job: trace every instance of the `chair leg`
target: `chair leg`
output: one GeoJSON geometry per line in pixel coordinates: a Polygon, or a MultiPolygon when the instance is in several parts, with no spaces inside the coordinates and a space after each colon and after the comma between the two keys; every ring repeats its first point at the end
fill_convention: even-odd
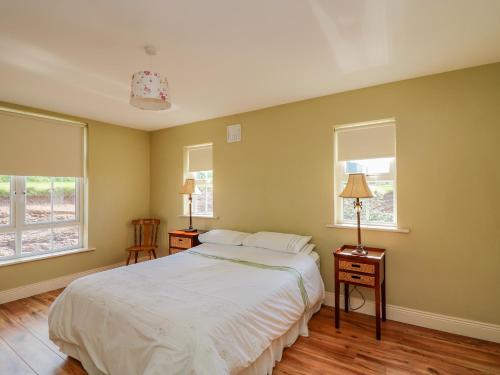
{"type": "Polygon", "coordinates": [[[128,266],[130,262],[131,257],[131,253],[129,250],[128,255],[126,262],[127,267],[128,266]]]}
{"type": "Polygon", "coordinates": [[[152,260],[152,251],[148,251],[149,255],[149,260],[152,260]]]}
{"type": "Polygon", "coordinates": [[[155,250],[152,250],[152,251],[153,256],[156,260],[157,258],[155,250]]]}
{"type": "Polygon", "coordinates": [[[140,252],[136,251],[135,252],[135,263],[139,262],[138,261],[138,253],[140,252]]]}

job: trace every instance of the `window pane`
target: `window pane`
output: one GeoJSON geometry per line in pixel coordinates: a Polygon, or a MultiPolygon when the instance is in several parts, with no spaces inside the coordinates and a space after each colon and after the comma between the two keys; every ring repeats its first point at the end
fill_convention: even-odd
{"type": "Polygon", "coordinates": [[[23,231],[22,236],[22,253],[33,253],[46,251],[51,250],[51,245],[52,229],[42,229],[40,230],[23,231]]]}
{"type": "Polygon", "coordinates": [[[203,180],[196,180],[196,184],[199,192],[199,194],[193,194],[193,212],[195,213],[202,214],[206,212],[207,190],[207,185],[205,181],[203,180]]]}
{"type": "Polygon", "coordinates": [[[57,177],[53,179],[53,221],[67,221],[76,220],[76,178],[72,177],[57,177]]]}
{"type": "Polygon", "coordinates": [[[394,158],[377,158],[379,159],[356,160],[345,161],[345,174],[354,173],[377,174],[384,174],[390,172],[390,168],[391,162],[394,158]]]}
{"type": "Polygon", "coordinates": [[[193,202],[193,214],[204,215],[213,215],[213,171],[202,171],[200,172],[195,172],[194,175],[196,186],[199,194],[192,194],[193,202]]]}
{"type": "Polygon", "coordinates": [[[51,177],[30,176],[26,178],[26,197],[25,218],[25,222],[28,224],[41,223],[51,221],[51,177]]]}
{"type": "Polygon", "coordinates": [[[0,257],[11,256],[15,254],[15,233],[0,233],[0,257]]]}
{"type": "Polygon", "coordinates": [[[0,225],[10,225],[11,211],[11,176],[0,175],[0,225]]]}
{"type": "MultiPolygon", "coordinates": [[[[394,208],[394,185],[393,181],[369,181],[369,186],[374,196],[373,198],[365,199],[361,199],[363,206],[361,213],[361,224],[384,225],[392,225],[395,223],[394,208]]],[[[356,214],[354,208],[354,203],[355,199],[343,199],[343,221],[355,223],[356,221],[356,214]]],[[[343,186],[345,186],[345,181],[343,186]]]]}
{"type": "Polygon", "coordinates": [[[213,214],[213,187],[212,183],[208,184],[207,185],[206,189],[207,209],[207,214],[213,214]]]}
{"type": "Polygon", "coordinates": [[[63,249],[74,248],[78,247],[79,243],[79,230],[78,226],[73,226],[69,227],[59,227],[53,229],[53,249],[63,249]]]}

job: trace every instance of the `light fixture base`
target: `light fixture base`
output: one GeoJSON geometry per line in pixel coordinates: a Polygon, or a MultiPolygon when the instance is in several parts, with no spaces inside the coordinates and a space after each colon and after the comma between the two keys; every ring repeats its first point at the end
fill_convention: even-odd
{"type": "Polygon", "coordinates": [[[156,54],[156,48],[154,46],[150,45],[145,45],[144,48],[146,54],[151,56],[155,56],[156,54]]]}
{"type": "Polygon", "coordinates": [[[365,256],[369,253],[368,252],[362,245],[357,245],[357,247],[350,252],[354,255],[365,256]]]}

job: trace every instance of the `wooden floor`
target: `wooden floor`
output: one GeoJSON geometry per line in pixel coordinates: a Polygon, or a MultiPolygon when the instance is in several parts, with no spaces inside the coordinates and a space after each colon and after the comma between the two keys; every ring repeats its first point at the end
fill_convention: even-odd
{"type": "MultiPolygon", "coordinates": [[[[331,308],[324,307],[310,322],[310,336],[299,338],[292,348],[286,349],[282,360],[275,369],[275,375],[325,374],[500,374],[500,345],[390,321],[383,323],[381,343],[374,339],[374,318],[357,313],[341,314],[341,330],[337,331],[333,326],[333,312],[331,308]]],[[[65,357],[48,338],[47,325],[47,315],[50,304],[61,291],[59,290],[0,305],[0,375],[37,374],[86,374],[78,361],[65,357]]]]}

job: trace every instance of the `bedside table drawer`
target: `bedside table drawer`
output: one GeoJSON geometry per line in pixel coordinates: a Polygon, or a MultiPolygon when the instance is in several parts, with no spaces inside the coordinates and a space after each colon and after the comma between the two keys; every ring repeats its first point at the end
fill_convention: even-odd
{"type": "Polygon", "coordinates": [[[352,282],[360,284],[362,284],[370,286],[375,286],[375,277],[350,273],[348,272],[339,272],[339,280],[341,281],[352,282]]]}
{"type": "Polygon", "coordinates": [[[178,237],[172,236],[170,239],[170,246],[184,249],[188,249],[192,247],[192,239],[190,238],[178,237]]]}
{"type": "Polygon", "coordinates": [[[339,263],[339,269],[345,270],[356,271],[364,273],[375,274],[375,265],[371,264],[362,263],[346,261],[344,260],[340,260],[339,263]]]}

